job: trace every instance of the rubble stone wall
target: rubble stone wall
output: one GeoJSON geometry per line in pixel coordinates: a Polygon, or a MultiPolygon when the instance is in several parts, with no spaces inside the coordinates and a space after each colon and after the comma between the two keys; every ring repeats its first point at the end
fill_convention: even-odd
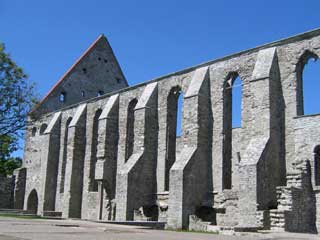
{"type": "Polygon", "coordinates": [[[15,177],[12,177],[0,176],[0,208],[4,209],[8,209],[13,208],[14,186],[15,177]]]}
{"type": "MultiPolygon", "coordinates": [[[[268,223],[268,212],[278,208],[277,187],[287,185],[287,175],[294,167],[295,162],[305,159],[310,160],[311,174],[315,174],[314,148],[320,144],[320,119],[318,115],[303,116],[301,77],[304,63],[311,53],[320,56],[320,30],[317,30],[245,51],[193,67],[144,83],[122,89],[94,98],[42,115],[37,119],[30,119],[26,134],[26,144],[23,166],[27,171],[24,206],[27,210],[29,194],[34,189],[38,196],[39,214],[46,209],[45,204],[49,204],[51,210],[62,212],[63,216],[90,219],[126,220],[143,219],[167,219],[171,228],[187,228],[190,217],[203,207],[217,210],[217,222],[231,223],[229,210],[222,216],[214,198],[226,192],[237,194],[226,205],[236,208],[240,215],[234,222],[243,227],[258,227],[259,222],[268,223]],[[226,87],[232,87],[235,76],[240,76],[242,83],[242,128],[232,129],[230,123],[230,106],[232,96],[226,87]],[[183,93],[182,122],[182,137],[175,135],[177,107],[175,99],[183,93]],[[54,125],[53,130],[43,134],[40,130],[54,125]],[[50,177],[48,166],[56,172],[50,177]],[[102,109],[97,122],[96,112],[102,109]],[[60,121],[54,119],[60,111],[60,121]],[[49,186],[57,189],[48,192],[49,186]]],[[[311,176],[313,188],[316,176],[311,176]]],[[[317,205],[313,205],[316,213],[317,205]]]]}

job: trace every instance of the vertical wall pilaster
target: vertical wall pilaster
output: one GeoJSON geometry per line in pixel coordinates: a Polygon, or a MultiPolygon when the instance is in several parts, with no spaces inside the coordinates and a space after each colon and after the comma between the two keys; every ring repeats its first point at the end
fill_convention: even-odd
{"type": "Polygon", "coordinates": [[[276,52],[276,48],[270,48],[259,51],[249,88],[251,96],[250,100],[251,108],[249,108],[251,118],[249,122],[245,122],[249,141],[240,163],[239,168],[239,176],[240,180],[239,187],[239,201],[240,219],[239,226],[250,227],[258,227],[257,214],[257,210],[266,210],[276,205],[276,186],[280,185],[280,169],[281,156],[278,139],[279,139],[281,118],[278,112],[280,107],[277,94],[277,87],[280,82],[278,65],[276,52]]]}
{"type": "Polygon", "coordinates": [[[95,178],[99,183],[99,219],[108,220],[113,220],[114,212],[113,205],[111,204],[115,197],[116,184],[117,162],[117,156],[119,133],[118,125],[119,109],[119,95],[117,94],[110,97],[99,119],[99,131],[97,153],[97,159],[95,174],[95,178]]]}
{"type": "Polygon", "coordinates": [[[194,214],[197,207],[200,207],[207,203],[212,190],[211,161],[211,137],[213,120],[212,118],[209,88],[209,76],[208,67],[204,67],[196,70],[184,98],[183,115],[183,132],[181,145],[183,148],[176,161],[170,171],[170,182],[168,218],[168,228],[180,229],[188,227],[189,219],[189,215],[194,214]]]}
{"type": "Polygon", "coordinates": [[[14,203],[13,205],[14,209],[23,209],[25,197],[26,183],[26,178],[27,170],[25,167],[21,167],[23,168],[15,169],[13,175],[15,176],[14,193],[14,203]]]}
{"type": "Polygon", "coordinates": [[[43,204],[39,203],[39,208],[40,212],[47,211],[55,211],[55,204],[57,184],[58,169],[59,159],[60,139],[61,119],[61,112],[54,113],[54,115],[47,128],[44,133],[45,140],[42,140],[47,143],[44,148],[42,152],[42,161],[43,165],[41,166],[42,176],[44,180],[42,188],[43,204]]]}
{"type": "Polygon", "coordinates": [[[86,140],[85,136],[86,128],[86,103],[78,107],[74,117],[70,123],[69,128],[67,150],[67,158],[64,191],[64,198],[63,217],[77,218],[81,218],[82,193],[83,187],[83,173],[85,150],[86,140]]]}
{"type": "Polygon", "coordinates": [[[44,132],[40,133],[39,138],[40,142],[39,143],[40,153],[40,157],[39,161],[41,162],[40,166],[41,166],[40,170],[41,182],[38,194],[38,213],[41,214],[45,211],[55,211],[55,201],[57,181],[57,177],[59,157],[60,133],[61,112],[54,113],[54,115],[48,126],[46,128],[44,132]]]}
{"type": "Polygon", "coordinates": [[[133,220],[133,211],[143,206],[148,206],[155,205],[156,197],[156,163],[158,130],[157,111],[157,106],[158,92],[157,83],[152,83],[146,86],[135,108],[134,147],[132,156],[128,160],[119,170],[117,176],[116,199],[117,206],[116,209],[116,219],[120,221],[129,220],[133,220]]]}

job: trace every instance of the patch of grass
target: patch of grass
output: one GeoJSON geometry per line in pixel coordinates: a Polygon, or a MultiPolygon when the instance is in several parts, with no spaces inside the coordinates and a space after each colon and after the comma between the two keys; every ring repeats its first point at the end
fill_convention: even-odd
{"type": "Polygon", "coordinates": [[[45,219],[41,217],[42,216],[26,215],[10,214],[0,214],[0,217],[8,217],[12,218],[25,219],[45,219]]]}

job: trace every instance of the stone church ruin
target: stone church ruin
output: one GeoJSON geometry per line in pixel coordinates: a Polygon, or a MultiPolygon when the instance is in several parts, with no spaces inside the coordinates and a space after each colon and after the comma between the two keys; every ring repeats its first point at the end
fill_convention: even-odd
{"type": "Polygon", "coordinates": [[[109,221],[154,221],[165,222],[168,229],[199,229],[207,231],[211,229],[230,227],[240,231],[270,229],[300,232],[320,232],[320,114],[304,115],[303,86],[303,70],[309,59],[317,60],[320,55],[320,29],[312,31],[221,58],[133,86],[129,86],[106,38],[102,34],[56,84],[31,113],[26,133],[23,167],[15,171],[14,207],[30,211],[41,215],[109,221]],[[232,118],[233,87],[237,78],[241,79],[242,91],[241,128],[232,128],[232,118]],[[183,99],[181,123],[182,127],[181,136],[177,136],[177,115],[180,107],[178,98],[183,99]]]}

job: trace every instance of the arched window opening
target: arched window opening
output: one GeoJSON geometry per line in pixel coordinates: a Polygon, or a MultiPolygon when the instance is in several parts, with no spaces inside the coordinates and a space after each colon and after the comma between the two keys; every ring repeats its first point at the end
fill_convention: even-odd
{"type": "Polygon", "coordinates": [[[85,97],[85,91],[81,91],[81,96],[84,97],[85,97]]]}
{"type": "Polygon", "coordinates": [[[125,158],[125,162],[129,159],[133,152],[134,142],[134,123],[135,119],[134,114],[134,110],[137,103],[138,102],[137,99],[132,99],[134,100],[131,100],[128,106],[127,113],[127,118],[126,135],[126,139],[125,158]]]}
{"type": "Polygon", "coordinates": [[[99,108],[95,113],[93,121],[92,134],[91,154],[90,169],[90,173],[89,180],[90,178],[89,187],[89,191],[94,191],[94,192],[98,191],[98,183],[99,182],[95,181],[95,170],[97,159],[97,152],[98,138],[98,134],[99,118],[102,112],[101,108],[100,110],[99,108]]]}
{"type": "Polygon", "coordinates": [[[176,131],[177,137],[181,137],[182,133],[182,127],[183,111],[183,100],[184,96],[182,91],[180,90],[178,99],[177,103],[177,107],[176,127],[176,131]]]}
{"type": "Polygon", "coordinates": [[[320,87],[320,81],[318,81],[320,70],[320,61],[317,61],[319,56],[309,51],[306,51],[300,58],[299,62],[298,62],[296,71],[297,73],[297,115],[306,115],[311,114],[320,113],[320,105],[314,100],[318,98],[318,91],[320,87]]]}
{"type": "Polygon", "coordinates": [[[69,130],[68,128],[72,119],[73,118],[69,117],[66,122],[65,127],[64,133],[63,146],[63,154],[62,159],[61,174],[60,189],[60,193],[63,193],[64,191],[65,174],[67,159],[67,148],[68,138],[69,130]]]}
{"type": "Polygon", "coordinates": [[[40,135],[43,135],[47,127],[47,124],[42,124],[40,128],[40,135]]]}
{"type": "Polygon", "coordinates": [[[66,93],[65,92],[61,92],[59,96],[59,101],[61,102],[65,102],[66,100],[66,93]]]}
{"type": "Polygon", "coordinates": [[[100,90],[97,92],[97,96],[102,96],[104,93],[104,91],[100,90]]]}
{"type": "Polygon", "coordinates": [[[233,128],[241,127],[242,115],[242,82],[240,78],[238,73],[232,71],[226,78],[223,90],[223,152],[223,166],[222,181],[223,189],[232,189],[232,150],[233,128]]]}
{"type": "Polygon", "coordinates": [[[31,132],[32,136],[35,136],[37,131],[37,128],[35,127],[32,128],[32,134],[31,132]]]}
{"type": "Polygon", "coordinates": [[[242,82],[239,76],[237,76],[233,83],[232,88],[232,128],[234,128],[241,127],[242,113],[242,82]]]}
{"type": "Polygon", "coordinates": [[[319,145],[315,147],[314,152],[314,174],[315,184],[316,186],[320,186],[320,145],[319,145]]]}
{"type": "Polygon", "coordinates": [[[167,116],[166,125],[167,123],[166,132],[166,144],[165,167],[165,191],[169,191],[169,177],[170,169],[174,163],[176,159],[176,138],[181,136],[182,132],[181,127],[182,129],[182,116],[183,98],[183,94],[180,87],[176,86],[171,89],[167,98],[167,116]]]}
{"type": "Polygon", "coordinates": [[[27,209],[30,213],[35,214],[37,214],[38,206],[38,195],[35,189],[33,189],[30,193],[28,197],[27,204],[27,209]]]}

